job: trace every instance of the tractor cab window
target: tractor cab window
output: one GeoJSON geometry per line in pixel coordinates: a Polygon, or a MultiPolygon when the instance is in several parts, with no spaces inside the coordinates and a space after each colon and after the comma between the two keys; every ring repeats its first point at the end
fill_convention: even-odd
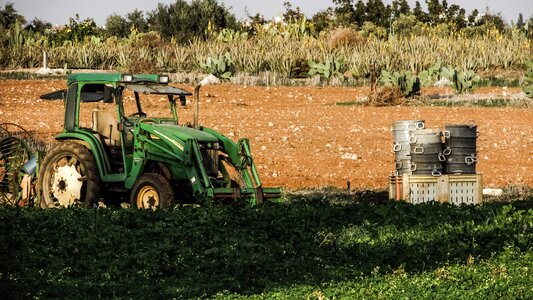
{"type": "Polygon", "coordinates": [[[106,111],[116,119],[116,114],[114,100],[114,88],[110,85],[100,83],[96,84],[83,84],[80,91],[79,120],[79,128],[95,128],[94,119],[94,112],[99,111],[106,111]]]}
{"type": "Polygon", "coordinates": [[[123,85],[122,94],[123,116],[133,121],[142,118],[146,118],[153,122],[175,124],[177,123],[177,103],[185,105],[185,97],[192,94],[178,88],[166,85],[153,84],[149,83],[135,83],[133,84],[127,84],[123,85]]]}
{"type": "Polygon", "coordinates": [[[124,114],[127,118],[144,118],[169,119],[173,118],[170,108],[168,95],[142,93],[128,88],[125,88],[122,95],[123,100],[124,114]]]}

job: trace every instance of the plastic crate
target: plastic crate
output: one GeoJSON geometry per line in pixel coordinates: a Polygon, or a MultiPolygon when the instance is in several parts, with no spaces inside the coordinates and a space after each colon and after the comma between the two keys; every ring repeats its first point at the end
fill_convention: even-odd
{"type": "Polygon", "coordinates": [[[402,200],[415,204],[435,201],[443,203],[462,204],[478,204],[482,203],[482,174],[450,174],[438,176],[416,175],[389,176],[389,199],[402,200]]]}

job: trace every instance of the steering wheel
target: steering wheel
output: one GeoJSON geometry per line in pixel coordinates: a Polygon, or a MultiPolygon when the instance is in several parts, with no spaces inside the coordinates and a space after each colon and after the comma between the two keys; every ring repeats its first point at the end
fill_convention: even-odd
{"type": "Polygon", "coordinates": [[[137,116],[143,118],[147,117],[147,114],[145,112],[139,111],[141,112],[136,112],[132,114],[131,114],[127,117],[132,117],[137,116]]]}
{"type": "Polygon", "coordinates": [[[150,118],[145,118],[138,121],[141,123],[159,123],[155,120],[150,118]]]}

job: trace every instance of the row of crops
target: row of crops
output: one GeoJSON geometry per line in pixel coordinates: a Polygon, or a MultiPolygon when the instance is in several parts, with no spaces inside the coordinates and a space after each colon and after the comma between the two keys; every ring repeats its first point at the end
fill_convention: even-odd
{"type": "Polygon", "coordinates": [[[139,299],[204,298],[236,299],[241,298],[307,299],[358,298],[372,299],[417,298],[437,299],[486,298],[491,299],[512,298],[527,299],[533,296],[533,199],[505,204],[491,203],[480,206],[453,206],[438,204],[411,205],[403,203],[350,198],[338,203],[336,196],[311,193],[306,196],[292,196],[285,203],[271,204],[255,208],[237,205],[226,206],[184,207],[171,210],[148,211],[129,209],[84,209],[78,208],[49,210],[0,207],[0,289],[6,298],[135,298],[139,299]]]}
{"type": "Polygon", "coordinates": [[[467,37],[462,34],[432,34],[408,37],[392,36],[385,40],[370,36],[366,38],[358,37],[356,32],[338,36],[332,41],[332,35],[309,36],[305,32],[291,31],[274,32],[250,37],[229,31],[222,32],[218,37],[206,41],[198,39],[183,45],[174,41],[165,41],[156,33],[138,33],[133,31],[129,38],[120,39],[112,38],[104,40],[92,37],[80,42],[68,42],[59,46],[52,46],[45,42],[28,39],[14,40],[8,48],[0,51],[0,63],[6,68],[33,67],[41,66],[43,49],[48,52],[50,67],[109,69],[139,72],[169,71],[182,72],[204,72],[232,76],[238,73],[254,75],[270,72],[284,78],[309,77],[315,64],[331,65],[330,74],[340,73],[349,78],[363,78],[368,72],[369,66],[373,64],[387,71],[408,71],[418,74],[437,63],[461,70],[488,71],[495,70],[522,69],[531,54],[530,42],[525,35],[519,31],[504,35],[495,30],[479,36],[467,37]]]}

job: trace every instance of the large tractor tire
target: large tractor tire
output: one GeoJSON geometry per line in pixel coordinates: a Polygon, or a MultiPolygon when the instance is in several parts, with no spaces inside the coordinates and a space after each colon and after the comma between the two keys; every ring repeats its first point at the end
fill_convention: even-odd
{"type": "Polygon", "coordinates": [[[101,186],[101,183],[93,154],[84,146],[76,142],[68,141],[59,144],[50,151],[45,157],[41,165],[37,182],[37,191],[41,193],[40,206],[45,208],[66,207],[77,205],[89,207],[97,201],[101,186]]]}
{"type": "Polygon", "coordinates": [[[143,209],[151,209],[168,208],[173,200],[174,198],[174,193],[172,187],[167,179],[162,175],[154,173],[145,173],[138,178],[132,188],[130,196],[130,202],[132,206],[143,209]]]}

